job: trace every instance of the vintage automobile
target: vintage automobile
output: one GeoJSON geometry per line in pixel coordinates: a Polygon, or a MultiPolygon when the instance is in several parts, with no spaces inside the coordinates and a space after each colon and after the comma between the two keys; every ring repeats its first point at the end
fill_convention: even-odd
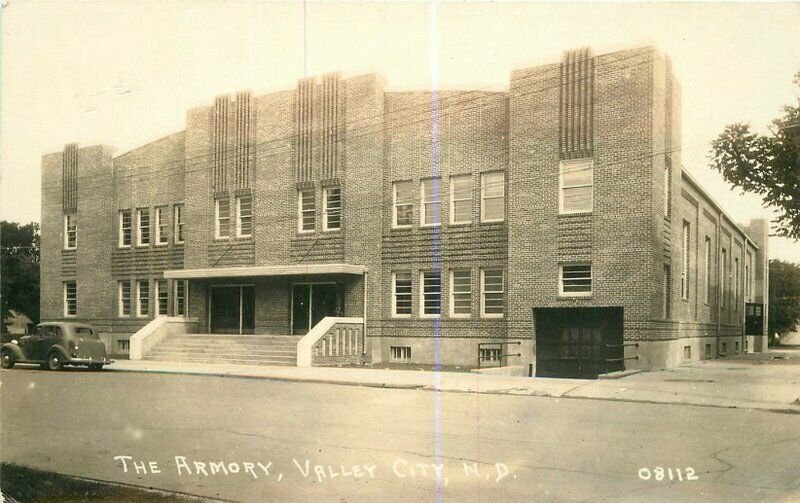
{"type": "Polygon", "coordinates": [[[90,325],[71,322],[45,322],[36,326],[33,334],[24,336],[19,339],[2,345],[0,349],[0,357],[2,361],[2,368],[7,369],[13,368],[16,363],[38,364],[43,368],[54,370],[61,370],[65,365],[86,366],[92,370],[100,370],[103,365],[113,363],[107,356],[105,345],[99,340],[96,330],[90,325]]]}

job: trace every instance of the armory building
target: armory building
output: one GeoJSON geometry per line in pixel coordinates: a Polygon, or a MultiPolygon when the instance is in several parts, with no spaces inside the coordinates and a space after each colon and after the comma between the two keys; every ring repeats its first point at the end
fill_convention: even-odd
{"type": "Polygon", "coordinates": [[[681,166],[681,94],[666,57],[646,46],[597,56],[585,49],[566,52],[559,62],[513,71],[508,91],[393,92],[375,73],[343,79],[337,74],[301,79],[295,89],[260,95],[245,92],[215,97],[213,104],[188,110],[185,129],[118,156],[109,146],[69,146],[42,159],[42,319],[70,318],[95,324],[112,351],[136,358],[209,360],[320,365],[390,362],[474,367],[515,366],[542,376],[591,376],[624,369],[653,369],[740,352],[765,350],[766,223],[737,226],[681,166]]]}

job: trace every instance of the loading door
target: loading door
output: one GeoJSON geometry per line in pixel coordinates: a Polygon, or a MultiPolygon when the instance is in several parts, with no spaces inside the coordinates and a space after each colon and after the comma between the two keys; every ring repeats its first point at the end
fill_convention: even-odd
{"type": "Polygon", "coordinates": [[[600,374],[624,370],[623,331],[623,308],[613,308],[548,308],[534,309],[536,333],[536,377],[595,378],[600,374]]]}

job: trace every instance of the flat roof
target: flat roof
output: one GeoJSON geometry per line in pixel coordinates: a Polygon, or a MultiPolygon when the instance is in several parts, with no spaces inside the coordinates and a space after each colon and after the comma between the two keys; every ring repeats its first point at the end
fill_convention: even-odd
{"type": "Polygon", "coordinates": [[[321,274],[340,274],[363,275],[366,270],[366,266],[346,264],[293,264],[291,265],[257,266],[249,267],[191,269],[168,270],[164,272],[164,279],[193,279],[216,278],[247,277],[260,277],[321,274]]]}

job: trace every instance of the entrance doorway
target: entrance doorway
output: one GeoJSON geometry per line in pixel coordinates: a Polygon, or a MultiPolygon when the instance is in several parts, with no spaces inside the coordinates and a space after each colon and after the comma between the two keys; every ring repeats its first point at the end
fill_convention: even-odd
{"type": "Polygon", "coordinates": [[[292,335],[304,335],[321,320],[327,316],[340,316],[342,312],[342,296],[340,284],[332,283],[297,283],[293,285],[292,300],[292,335]]]}
{"type": "Polygon", "coordinates": [[[255,300],[254,285],[238,285],[236,286],[211,286],[210,292],[209,325],[211,333],[220,334],[253,334],[255,323],[255,300]]]}

